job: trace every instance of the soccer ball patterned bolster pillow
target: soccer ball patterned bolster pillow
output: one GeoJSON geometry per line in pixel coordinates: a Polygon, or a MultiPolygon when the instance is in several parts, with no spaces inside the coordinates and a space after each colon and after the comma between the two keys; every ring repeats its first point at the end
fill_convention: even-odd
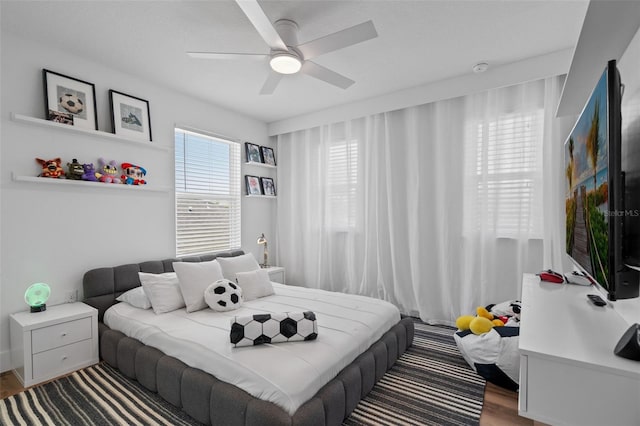
{"type": "Polygon", "coordinates": [[[317,339],[317,325],[315,313],[311,311],[305,312],[274,313],[272,314],[257,314],[249,316],[235,317],[231,320],[230,342],[236,347],[258,345],[266,343],[275,343],[297,341],[305,341],[317,339]]]}
{"type": "Polygon", "coordinates": [[[242,296],[242,289],[236,284],[226,279],[219,279],[208,286],[204,292],[204,298],[207,305],[214,311],[228,311],[237,309],[241,306],[243,301],[242,296]]]}

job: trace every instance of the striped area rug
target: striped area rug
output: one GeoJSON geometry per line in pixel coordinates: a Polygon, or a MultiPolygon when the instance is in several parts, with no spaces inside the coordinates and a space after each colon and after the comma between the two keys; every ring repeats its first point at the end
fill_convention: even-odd
{"type": "Polygon", "coordinates": [[[136,382],[129,380],[104,362],[78,371],[70,375],[30,389],[0,401],[0,425],[67,425],[71,426],[82,425],[193,425],[199,424],[186,414],[136,382]]]}
{"type": "Polygon", "coordinates": [[[453,338],[454,328],[443,326],[432,326],[415,320],[415,335],[413,344],[358,405],[350,417],[342,425],[478,425],[484,399],[485,380],[476,374],[469,366],[459,352],[453,338]]]}
{"type": "MultiPolygon", "coordinates": [[[[432,326],[416,321],[416,332],[413,346],[399,359],[395,365],[360,403],[343,425],[477,425],[483,405],[484,381],[471,370],[459,353],[452,337],[454,329],[448,327],[432,326]]],[[[0,401],[0,425],[7,425],[190,425],[199,424],[184,413],[135,382],[128,379],[106,364],[101,363],[46,384],[41,385],[0,401]]]]}

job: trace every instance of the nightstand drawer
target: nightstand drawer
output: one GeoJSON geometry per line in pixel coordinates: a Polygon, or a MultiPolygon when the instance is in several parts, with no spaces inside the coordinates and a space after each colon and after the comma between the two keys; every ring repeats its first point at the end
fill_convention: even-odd
{"type": "Polygon", "coordinates": [[[34,354],[56,348],[83,340],[91,338],[92,328],[91,317],[87,317],[76,320],[62,323],[38,329],[32,331],[32,353],[34,354]]]}
{"type": "Polygon", "coordinates": [[[50,377],[72,371],[82,364],[92,359],[93,340],[89,339],[33,355],[33,378],[46,377],[50,377]]]}

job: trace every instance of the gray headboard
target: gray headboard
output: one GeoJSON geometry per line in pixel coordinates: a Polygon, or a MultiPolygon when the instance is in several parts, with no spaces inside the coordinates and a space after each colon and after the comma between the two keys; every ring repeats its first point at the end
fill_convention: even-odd
{"type": "Polygon", "coordinates": [[[137,272],[157,273],[174,272],[173,263],[178,261],[189,262],[196,262],[209,261],[219,257],[232,257],[244,254],[243,250],[233,250],[208,255],[150,261],[134,264],[128,264],[112,267],[106,267],[89,270],[85,273],[83,278],[84,302],[99,310],[98,320],[102,322],[105,311],[116,302],[116,298],[124,292],[141,285],[137,272]]]}

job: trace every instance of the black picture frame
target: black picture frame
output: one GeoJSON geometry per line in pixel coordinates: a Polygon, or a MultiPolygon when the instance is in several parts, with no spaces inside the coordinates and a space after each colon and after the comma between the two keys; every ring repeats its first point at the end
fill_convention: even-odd
{"type": "Polygon", "coordinates": [[[263,162],[264,163],[269,165],[276,166],[276,160],[274,151],[271,147],[261,146],[260,149],[263,162]]]}
{"type": "Polygon", "coordinates": [[[266,177],[262,177],[260,178],[261,188],[264,195],[272,196],[276,196],[276,189],[274,180],[271,178],[266,177]]]}
{"type": "Polygon", "coordinates": [[[129,139],[147,142],[152,142],[152,137],[149,102],[143,99],[111,89],[109,91],[109,100],[111,112],[111,123],[114,134],[129,139]]]}
{"type": "Polygon", "coordinates": [[[93,130],[98,130],[98,124],[96,104],[95,84],[46,69],[43,69],[43,82],[44,94],[45,116],[47,120],[57,116],[53,114],[49,111],[72,114],[73,118],[73,126],[93,130]]]}
{"type": "Polygon", "coordinates": [[[263,195],[261,181],[259,177],[250,175],[245,175],[245,179],[246,189],[247,195],[263,195]]]}
{"type": "Polygon", "coordinates": [[[263,163],[263,159],[259,145],[248,142],[245,142],[245,153],[247,162],[259,163],[263,163]]]}

